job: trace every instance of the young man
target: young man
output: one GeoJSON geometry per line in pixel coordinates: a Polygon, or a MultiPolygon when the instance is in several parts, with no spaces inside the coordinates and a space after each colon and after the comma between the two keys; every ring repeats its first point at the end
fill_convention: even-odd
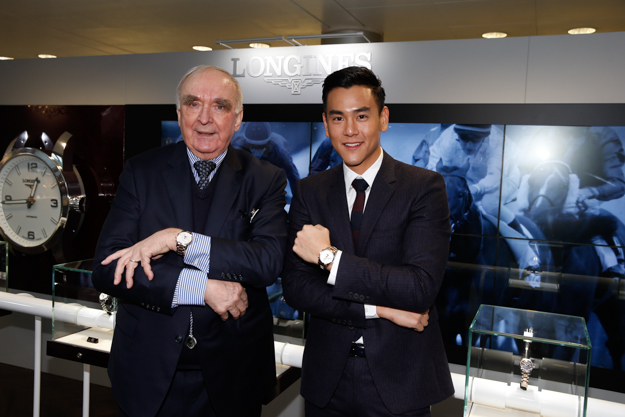
{"type": "Polygon", "coordinates": [[[323,84],[324,124],[326,133],[343,162],[339,166],[301,180],[290,209],[289,244],[294,250],[287,253],[283,275],[284,294],[289,305],[311,314],[302,371],[302,394],[306,401],[306,416],[430,416],[430,405],[447,398],[454,392],[433,302],[442,282],[447,259],[450,234],[449,213],[444,181],[437,173],[398,162],[383,152],[379,135],[388,128],[389,110],[384,104],[385,94],[378,78],[367,68],[349,67],[329,75],[323,84]]]}

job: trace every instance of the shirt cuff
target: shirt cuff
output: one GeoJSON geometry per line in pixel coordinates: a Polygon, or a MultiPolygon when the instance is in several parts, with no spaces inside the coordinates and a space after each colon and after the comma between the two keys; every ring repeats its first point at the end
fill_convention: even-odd
{"type": "Polygon", "coordinates": [[[380,317],[377,314],[377,307],[374,305],[370,305],[366,304],[364,305],[365,313],[365,318],[368,319],[376,319],[380,317]]]}
{"type": "Polygon", "coordinates": [[[210,257],[212,240],[210,236],[206,236],[201,234],[192,233],[193,239],[192,243],[187,248],[184,258],[184,263],[195,267],[206,274],[208,274],[210,266],[210,257]]]}
{"type": "Polygon", "coordinates": [[[335,257],[328,277],[327,284],[334,286],[335,284],[339,266],[340,258],[341,260],[342,251],[339,250],[335,255],[335,257]]]}
{"type": "Polygon", "coordinates": [[[197,270],[185,268],[180,273],[176,286],[172,302],[172,308],[182,305],[190,305],[201,306],[205,305],[204,296],[208,276],[205,272],[197,270]]]}

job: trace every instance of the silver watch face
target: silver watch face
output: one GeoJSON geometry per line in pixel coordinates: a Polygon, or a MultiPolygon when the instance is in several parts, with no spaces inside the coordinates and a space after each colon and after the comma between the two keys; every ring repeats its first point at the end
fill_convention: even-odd
{"type": "Polygon", "coordinates": [[[527,373],[529,374],[534,368],[532,360],[527,358],[523,358],[520,362],[520,368],[523,373],[527,373]]]}
{"type": "Polygon", "coordinates": [[[320,262],[326,265],[332,262],[334,258],[334,254],[332,250],[328,249],[323,249],[325,250],[321,251],[319,256],[320,262]]]}
{"type": "Polygon", "coordinates": [[[182,232],[178,234],[177,239],[178,244],[185,246],[185,247],[189,245],[192,241],[192,234],[188,232],[182,232]]]}

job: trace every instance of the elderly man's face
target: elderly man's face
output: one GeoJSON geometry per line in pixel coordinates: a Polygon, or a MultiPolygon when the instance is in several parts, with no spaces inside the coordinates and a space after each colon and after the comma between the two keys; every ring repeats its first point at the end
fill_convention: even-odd
{"type": "Polygon", "coordinates": [[[230,143],[233,135],[239,128],[242,120],[243,112],[236,113],[236,87],[227,76],[218,71],[207,71],[195,75],[186,80],[181,89],[181,102],[180,107],[177,111],[179,124],[185,144],[195,155],[204,160],[212,159],[223,153],[230,143]]]}

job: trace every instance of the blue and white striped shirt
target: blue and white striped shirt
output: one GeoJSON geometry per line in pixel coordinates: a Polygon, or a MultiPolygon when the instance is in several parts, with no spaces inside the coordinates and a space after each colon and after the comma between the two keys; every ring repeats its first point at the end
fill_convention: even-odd
{"type": "MultiPolygon", "coordinates": [[[[187,249],[184,258],[184,264],[193,266],[198,269],[185,268],[181,271],[177,283],[172,302],[172,308],[182,305],[204,305],[204,295],[210,267],[211,237],[193,232],[193,242],[187,249]]],[[[195,162],[201,160],[187,148],[187,153],[192,170],[196,183],[199,182],[199,176],[194,166],[195,162]]],[[[225,158],[227,152],[227,148],[222,154],[211,160],[216,163],[216,167],[209,176],[209,182],[211,181],[225,158]]]]}

